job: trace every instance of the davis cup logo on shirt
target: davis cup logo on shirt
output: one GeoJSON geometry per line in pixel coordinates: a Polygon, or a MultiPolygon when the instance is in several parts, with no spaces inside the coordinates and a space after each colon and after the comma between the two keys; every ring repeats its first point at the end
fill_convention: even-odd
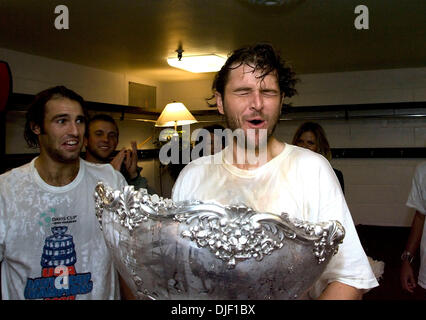
{"type": "Polygon", "coordinates": [[[56,226],[51,228],[53,235],[46,238],[41,259],[41,273],[42,277],[32,279],[28,278],[24,293],[25,299],[43,299],[48,300],[52,299],[59,300],[74,300],[77,294],[86,294],[92,291],[93,287],[93,283],[91,280],[91,273],[85,273],[77,274],[75,267],[77,259],[72,235],[66,234],[68,227],[64,226],[56,226]]]}
{"type": "Polygon", "coordinates": [[[52,216],[54,216],[55,215],[56,209],[52,208],[46,212],[43,212],[40,214],[38,223],[40,226],[51,227],[52,220],[52,216]]]}

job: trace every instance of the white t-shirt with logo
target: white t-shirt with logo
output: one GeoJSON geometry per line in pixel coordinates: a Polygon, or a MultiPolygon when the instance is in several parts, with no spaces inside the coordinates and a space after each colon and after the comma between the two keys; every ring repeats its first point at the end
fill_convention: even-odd
{"type": "Polygon", "coordinates": [[[66,186],[57,187],[46,184],[39,175],[34,165],[35,158],[29,163],[0,175],[0,250],[2,299],[118,299],[120,295],[117,274],[97,219],[95,215],[95,206],[94,193],[96,184],[101,180],[114,188],[121,189],[126,183],[124,177],[109,164],[93,164],[80,159],[80,167],[76,178],[66,186]]]}
{"type": "MultiPolygon", "coordinates": [[[[418,165],[415,172],[412,182],[412,188],[407,201],[406,205],[410,207],[415,209],[422,214],[426,215],[426,161],[418,165]]],[[[420,251],[420,266],[418,280],[418,284],[422,287],[426,289],[426,222],[423,227],[423,232],[421,240],[420,251]]]]}
{"type": "Polygon", "coordinates": [[[285,213],[292,217],[315,223],[324,221],[337,220],[345,227],[345,237],[336,254],[330,261],[322,275],[310,292],[311,298],[317,298],[330,282],[337,281],[361,289],[369,289],[379,285],[371,268],[367,257],[362,247],[343,194],[336,176],[328,161],[322,156],[309,150],[286,144],[283,151],[264,165],[253,170],[242,170],[227,161],[228,157],[229,147],[214,155],[197,159],[186,166],[182,171],[173,188],[172,197],[174,201],[196,200],[217,202],[222,205],[243,204],[259,212],[266,212],[278,214],[285,213]]]}

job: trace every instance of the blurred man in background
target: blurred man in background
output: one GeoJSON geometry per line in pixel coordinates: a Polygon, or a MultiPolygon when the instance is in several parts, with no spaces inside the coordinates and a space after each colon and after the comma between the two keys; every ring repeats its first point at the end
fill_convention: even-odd
{"type": "Polygon", "coordinates": [[[134,186],[136,190],[142,188],[146,188],[149,194],[154,194],[155,190],[149,185],[147,179],[139,174],[143,168],[137,166],[138,159],[136,142],[132,141],[131,144],[132,150],[123,148],[113,157],[115,151],[119,141],[119,130],[117,124],[113,118],[106,114],[97,114],[89,120],[87,127],[84,144],[86,151],[85,160],[94,163],[109,163],[117,170],[121,172],[126,179],[127,183],[134,186]]]}

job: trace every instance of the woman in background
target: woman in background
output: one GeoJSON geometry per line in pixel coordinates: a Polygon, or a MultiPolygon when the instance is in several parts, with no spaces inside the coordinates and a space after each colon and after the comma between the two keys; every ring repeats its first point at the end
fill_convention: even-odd
{"type": "MultiPolygon", "coordinates": [[[[318,123],[312,122],[305,122],[298,128],[293,138],[292,144],[301,147],[305,148],[320,154],[324,156],[329,162],[332,157],[331,150],[324,130],[318,123]]],[[[333,169],[340,183],[343,192],[344,194],[344,180],[343,175],[341,171],[334,168],[333,169]]]]}

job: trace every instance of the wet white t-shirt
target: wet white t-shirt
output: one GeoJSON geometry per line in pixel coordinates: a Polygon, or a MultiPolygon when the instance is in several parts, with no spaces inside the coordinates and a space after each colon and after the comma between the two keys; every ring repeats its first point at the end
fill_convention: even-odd
{"type": "Polygon", "coordinates": [[[109,164],[93,164],[80,159],[80,169],[75,179],[66,186],[56,187],[46,184],[35,169],[34,161],[0,175],[0,250],[2,299],[116,299],[120,298],[117,274],[114,268],[111,256],[107,248],[95,214],[95,206],[94,193],[96,184],[100,181],[104,181],[114,188],[121,189],[126,183],[124,177],[109,164]]]}
{"type": "MultiPolygon", "coordinates": [[[[422,214],[426,215],[426,161],[418,165],[415,172],[412,182],[412,188],[407,201],[406,205],[410,207],[415,209],[422,214]]],[[[423,232],[421,240],[420,251],[420,266],[418,280],[418,284],[422,287],[426,289],[426,222],[423,227],[423,232]]]]}
{"type": "Polygon", "coordinates": [[[187,165],[182,171],[173,188],[172,197],[174,201],[196,200],[217,202],[222,205],[243,204],[257,211],[279,214],[286,213],[293,217],[314,223],[324,221],[337,220],[344,226],[346,234],[343,242],[339,247],[338,253],[332,258],[318,281],[310,292],[311,298],[317,298],[330,282],[337,281],[361,289],[370,289],[378,285],[367,258],[359,240],[354,224],[338,181],[328,161],[319,154],[286,143],[284,150],[277,156],[262,166],[253,170],[242,170],[229,163],[226,156],[229,152],[229,147],[214,155],[200,158],[187,165]]]}

